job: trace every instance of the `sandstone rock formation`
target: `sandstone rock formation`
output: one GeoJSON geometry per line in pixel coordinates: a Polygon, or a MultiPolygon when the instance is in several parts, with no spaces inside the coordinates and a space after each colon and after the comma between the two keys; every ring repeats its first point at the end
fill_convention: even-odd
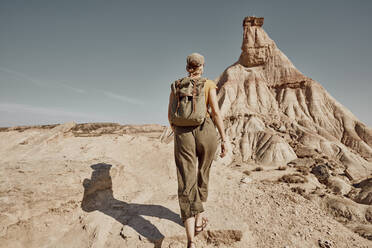
{"type": "Polygon", "coordinates": [[[232,151],[229,162],[236,161],[253,161],[263,164],[284,164],[303,155],[305,150],[306,156],[314,158],[326,157],[333,160],[352,180],[360,180],[370,175],[372,171],[372,129],[361,122],[347,109],[333,98],[319,83],[302,74],[280,50],[262,27],[264,18],[246,17],[243,22],[243,40],[241,48],[242,52],[237,62],[230,66],[216,79],[219,89],[218,93],[219,103],[225,122],[225,127],[232,145],[232,151]]]}

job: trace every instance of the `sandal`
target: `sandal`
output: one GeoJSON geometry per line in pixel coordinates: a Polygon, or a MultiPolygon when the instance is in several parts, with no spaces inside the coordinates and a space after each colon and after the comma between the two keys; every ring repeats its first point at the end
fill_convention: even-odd
{"type": "Polygon", "coordinates": [[[208,222],[208,219],[204,217],[202,217],[202,224],[199,226],[197,226],[195,223],[195,229],[194,236],[198,235],[199,233],[203,231],[206,227],[208,222]],[[197,227],[198,229],[201,228],[200,230],[197,230],[197,227]]]}
{"type": "Polygon", "coordinates": [[[191,248],[191,244],[194,244],[194,247],[196,247],[195,244],[196,243],[192,241],[188,241],[187,246],[187,248],[191,248]]]}

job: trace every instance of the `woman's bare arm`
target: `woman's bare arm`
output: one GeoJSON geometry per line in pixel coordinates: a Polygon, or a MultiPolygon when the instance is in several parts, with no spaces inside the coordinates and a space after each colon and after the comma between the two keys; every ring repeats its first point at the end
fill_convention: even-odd
{"type": "Polygon", "coordinates": [[[171,119],[171,104],[173,100],[173,92],[170,92],[169,100],[168,109],[168,120],[173,131],[174,131],[174,127],[172,126],[171,119]]]}
{"type": "Polygon", "coordinates": [[[219,156],[223,157],[225,156],[227,152],[227,148],[225,144],[226,140],[225,134],[223,121],[222,118],[218,104],[217,98],[216,89],[210,89],[209,94],[209,105],[211,106],[212,112],[212,116],[215,123],[215,125],[216,125],[221,137],[221,155],[219,156]]]}

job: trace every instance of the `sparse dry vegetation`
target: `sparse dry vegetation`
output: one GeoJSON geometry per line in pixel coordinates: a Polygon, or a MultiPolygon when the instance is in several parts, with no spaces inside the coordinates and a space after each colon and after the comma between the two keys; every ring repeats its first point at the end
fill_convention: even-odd
{"type": "Polygon", "coordinates": [[[292,173],[294,174],[289,174],[285,175],[278,179],[278,181],[282,182],[291,183],[306,183],[308,181],[307,178],[302,175],[298,173],[292,173]]]}
{"type": "Polygon", "coordinates": [[[310,171],[310,169],[308,167],[304,166],[297,165],[295,166],[296,170],[297,171],[299,172],[303,175],[308,175],[310,171]]]}

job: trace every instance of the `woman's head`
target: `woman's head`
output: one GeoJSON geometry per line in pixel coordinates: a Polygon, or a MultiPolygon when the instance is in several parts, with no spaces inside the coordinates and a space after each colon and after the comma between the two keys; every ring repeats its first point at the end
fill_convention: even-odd
{"type": "Polygon", "coordinates": [[[186,69],[188,72],[190,77],[191,76],[198,76],[202,75],[204,66],[204,58],[201,54],[197,53],[193,53],[189,55],[188,54],[187,59],[186,69]]]}

